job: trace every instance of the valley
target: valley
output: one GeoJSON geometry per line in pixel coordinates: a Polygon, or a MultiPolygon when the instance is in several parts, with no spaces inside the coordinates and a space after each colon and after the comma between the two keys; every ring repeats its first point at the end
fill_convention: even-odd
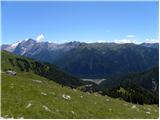
{"type": "Polygon", "coordinates": [[[132,44],[122,44],[106,43],[102,44],[96,43],[88,44],[84,43],[74,42],[56,45],[51,43],[38,43],[34,40],[30,39],[19,42],[15,45],[7,46],[1,46],[5,51],[1,51],[2,55],[2,117],[7,118],[82,118],[158,118],[158,109],[159,109],[157,105],[159,100],[158,94],[159,80],[158,81],[159,72],[157,67],[158,61],[158,50],[157,46],[149,44],[136,45],[132,44]],[[9,74],[5,74],[7,70],[11,70],[9,74]],[[16,71],[16,76],[9,76],[15,73],[16,71]],[[34,48],[39,47],[39,50],[34,48]],[[15,54],[13,54],[6,51],[9,51],[15,54]],[[24,47],[26,51],[23,51],[24,47]],[[25,58],[24,56],[28,57],[30,58],[25,58]],[[12,104],[17,103],[19,104],[12,104]]]}
{"type": "Polygon", "coordinates": [[[83,81],[90,81],[95,83],[99,85],[100,83],[106,80],[105,78],[99,79],[88,79],[82,78],[83,81]]]}

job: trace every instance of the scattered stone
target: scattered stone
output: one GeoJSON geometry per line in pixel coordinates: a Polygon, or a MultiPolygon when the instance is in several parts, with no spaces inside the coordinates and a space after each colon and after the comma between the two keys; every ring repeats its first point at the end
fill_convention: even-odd
{"type": "Polygon", "coordinates": [[[42,83],[42,81],[38,80],[31,80],[34,82],[38,83],[42,83]]]}
{"type": "Polygon", "coordinates": [[[75,114],[75,112],[73,111],[70,112],[73,114],[75,114]]]}
{"type": "Polygon", "coordinates": [[[43,92],[40,93],[45,96],[47,95],[47,94],[43,92]]]}
{"type": "Polygon", "coordinates": [[[95,96],[98,96],[98,93],[95,93],[95,96]]]}
{"type": "Polygon", "coordinates": [[[133,104],[132,109],[136,109],[136,105],[134,105],[133,104]]]}
{"type": "Polygon", "coordinates": [[[51,111],[47,106],[43,105],[42,107],[47,111],[51,112],[51,111]]]}
{"type": "Polygon", "coordinates": [[[153,110],[156,112],[157,112],[157,110],[153,110]]]}
{"type": "Polygon", "coordinates": [[[11,70],[7,70],[6,73],[7,74],[11,76],[16,76],[16,72],[11,70]]]}
{"type": "Polygon", "coordinates": [[[107,99],[105,100],[108,102],[111,100],[107,99]]]}
{"type": "Polygon", "coordinates": [[[57,110],[56,108],[56,112],[59,112],[58,108],[57,110]]]}
{"type": "Polygon", "coordinates": [[[83,98],[82,94],[80,97],[81,98],[83,98]]]}
{"type": "Polygon", "coordinates": [[[87,92],[85,93],[89,94],[91,93],[87,92]]]}
{"type": "Polygon", "coordinates": [[[110,109],[109,107],[109,111],[112,111],[111,107],[110,109]]]}
{"type": "Polygon", "coordinates": [[[148,110],[146,113],[147,114],[151,114],[148,110]]]}
{"type": "Polygon", "coordinates": [[[32,106],[32,104],[30,103],[25,107],[28,108],[32,106]]]}
{"type": "Polygon", "coordinates": [[[78,90],[74,89],[72,90],[75,92],[78,90]]]}
{"type": "Polygon", "coordinates": [[[63,94],[62,97],[67,100],[70,100],[72,98],[68,95],[63,94]]]}

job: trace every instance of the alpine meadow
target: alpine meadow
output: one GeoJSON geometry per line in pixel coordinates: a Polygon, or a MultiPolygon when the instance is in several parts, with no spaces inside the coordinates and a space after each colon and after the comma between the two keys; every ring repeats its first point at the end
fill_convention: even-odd
{"type": "Polygon", "coordinates": [[[1,65],[1,119],[159,119],[159,52],[158,29],[158,1],[109,1],[104,1],[1,1],[2,16],[1,65]]]}

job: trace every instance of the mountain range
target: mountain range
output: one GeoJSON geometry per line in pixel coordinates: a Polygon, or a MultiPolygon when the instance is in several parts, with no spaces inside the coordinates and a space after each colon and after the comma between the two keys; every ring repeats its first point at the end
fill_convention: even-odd
{"type": "Polygon", "coordinates": [[[47,42],[37,42],[36,40],[30,39],[26,39],[28,40],[17,41],[19,42],[9,45],[2,45],[0,49],[5,50],[11,52],[15,54],[22,55],[26,57],[33,58],[33,59],[57,65],[59,68],[68,73],[82,78],[104,78],[117,75],[117,76],[122,75],[123,75],[134,72],[142,72],[148,69],[155,67],[157,67],[159,63],[159,52],[158,47],[159,49],[159,44],[157,43],[146,43],[138,44],[128,43],[124,44],[108,43],[85,43],[77,42],[77,41],[60,44],[53,43],[47,42]]]}
{"type": "Polygon", "coordinates": [[[2,61],[1,59],[2,67],[1,71],[2,73],[2,116],[5,118],[12,117],[17,118],[21,117],[28,118],[92,118],[93,116],[96,118],[115,118],[115,113],[119,119],[129,115],[127,118],[157,118],[158,113],[157,111],[158,107],[155,105],[159,104],[159,43],[150,44],[148,43],[139,44],[139,45],[131,43],[122,44],[110,43],[92,43],[70,42],[62,44],[58,44],[46,42],[38,42],[32,39],[28,39],[9,45],[2,45],[1,49],[2,61]],[[121,109],[117,109],[117,108],[122,108],[132,112],[121,111],[121,109]],[[8,72],[16,73],[16,75],[9,74],[8,72]],[[109,107],[109,112],[105,110],[109,107]],[[146,107],[149,107],[146,113],[146,107]],[[148,116],[147,114],[152,114],[152,116],[148,116]],[[84,107],[87,112],[84,112],[84,107]],[[12,104],[17,102],[19,104],[12,104]],[[15,108],[19,108],[16,111],[15,108]],[[99,114],[98,111],[102,111],[99,114]],[[138,114],[138,117],[134,116],[138,114]]]}

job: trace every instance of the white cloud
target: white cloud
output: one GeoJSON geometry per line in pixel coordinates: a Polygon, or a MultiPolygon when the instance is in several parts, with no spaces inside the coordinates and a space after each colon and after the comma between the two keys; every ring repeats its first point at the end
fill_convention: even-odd
{"type": "Polygon", "coordinates": [[[39,42],[45,41],[44,40],[44,36],[45,35],[41,34],[37,36],[36,41],[39,42]]]}
{"type": "Polygon", "coordinates": [[[128,35],[125,37],[130,38],[135,38],[137,36],[133,35],[128,35]]]}
{"type": "Polygon", "coordinates": [[[129,43],[136,43],[136,40],[134,39],[118,39],[113,41],[116,43],[122,44],[129,43]]]}
{"type": "Polygon", "coordinates": [[[100,43],[105,43],[107,41],[105,40],[95,40],[93,41],[86,41],[86,43],[97,43],[95,42],[100,43]]]}
{"type": "Polygon", "coordinates": [[[127,35],[125,38],[119,39],[114,40],[115,43],[123,44],[126,43],[137,43],[136,39],[134,38],[137,36],[131,35],[127,35]]]}
{"type": "Polygon", "coordinates": [[[85,43],[93,43],[93,41],[85,41],[85,43]]]}
{"type": "Polygon", "coordinates": [[[52,43],[52,41],[48,41],[48,43],[52,43]]]}
{"type": "Polygon", "coordinates": [[[30,38],[26,38],[24,40],[26,41],[30,38]]]}
{"type": "Polygon", "coordinates": [[[157,43],[158,42],[159,44],[159,40],[155,39],[146,38],[145,41],[147,43],[157,43]]]}

